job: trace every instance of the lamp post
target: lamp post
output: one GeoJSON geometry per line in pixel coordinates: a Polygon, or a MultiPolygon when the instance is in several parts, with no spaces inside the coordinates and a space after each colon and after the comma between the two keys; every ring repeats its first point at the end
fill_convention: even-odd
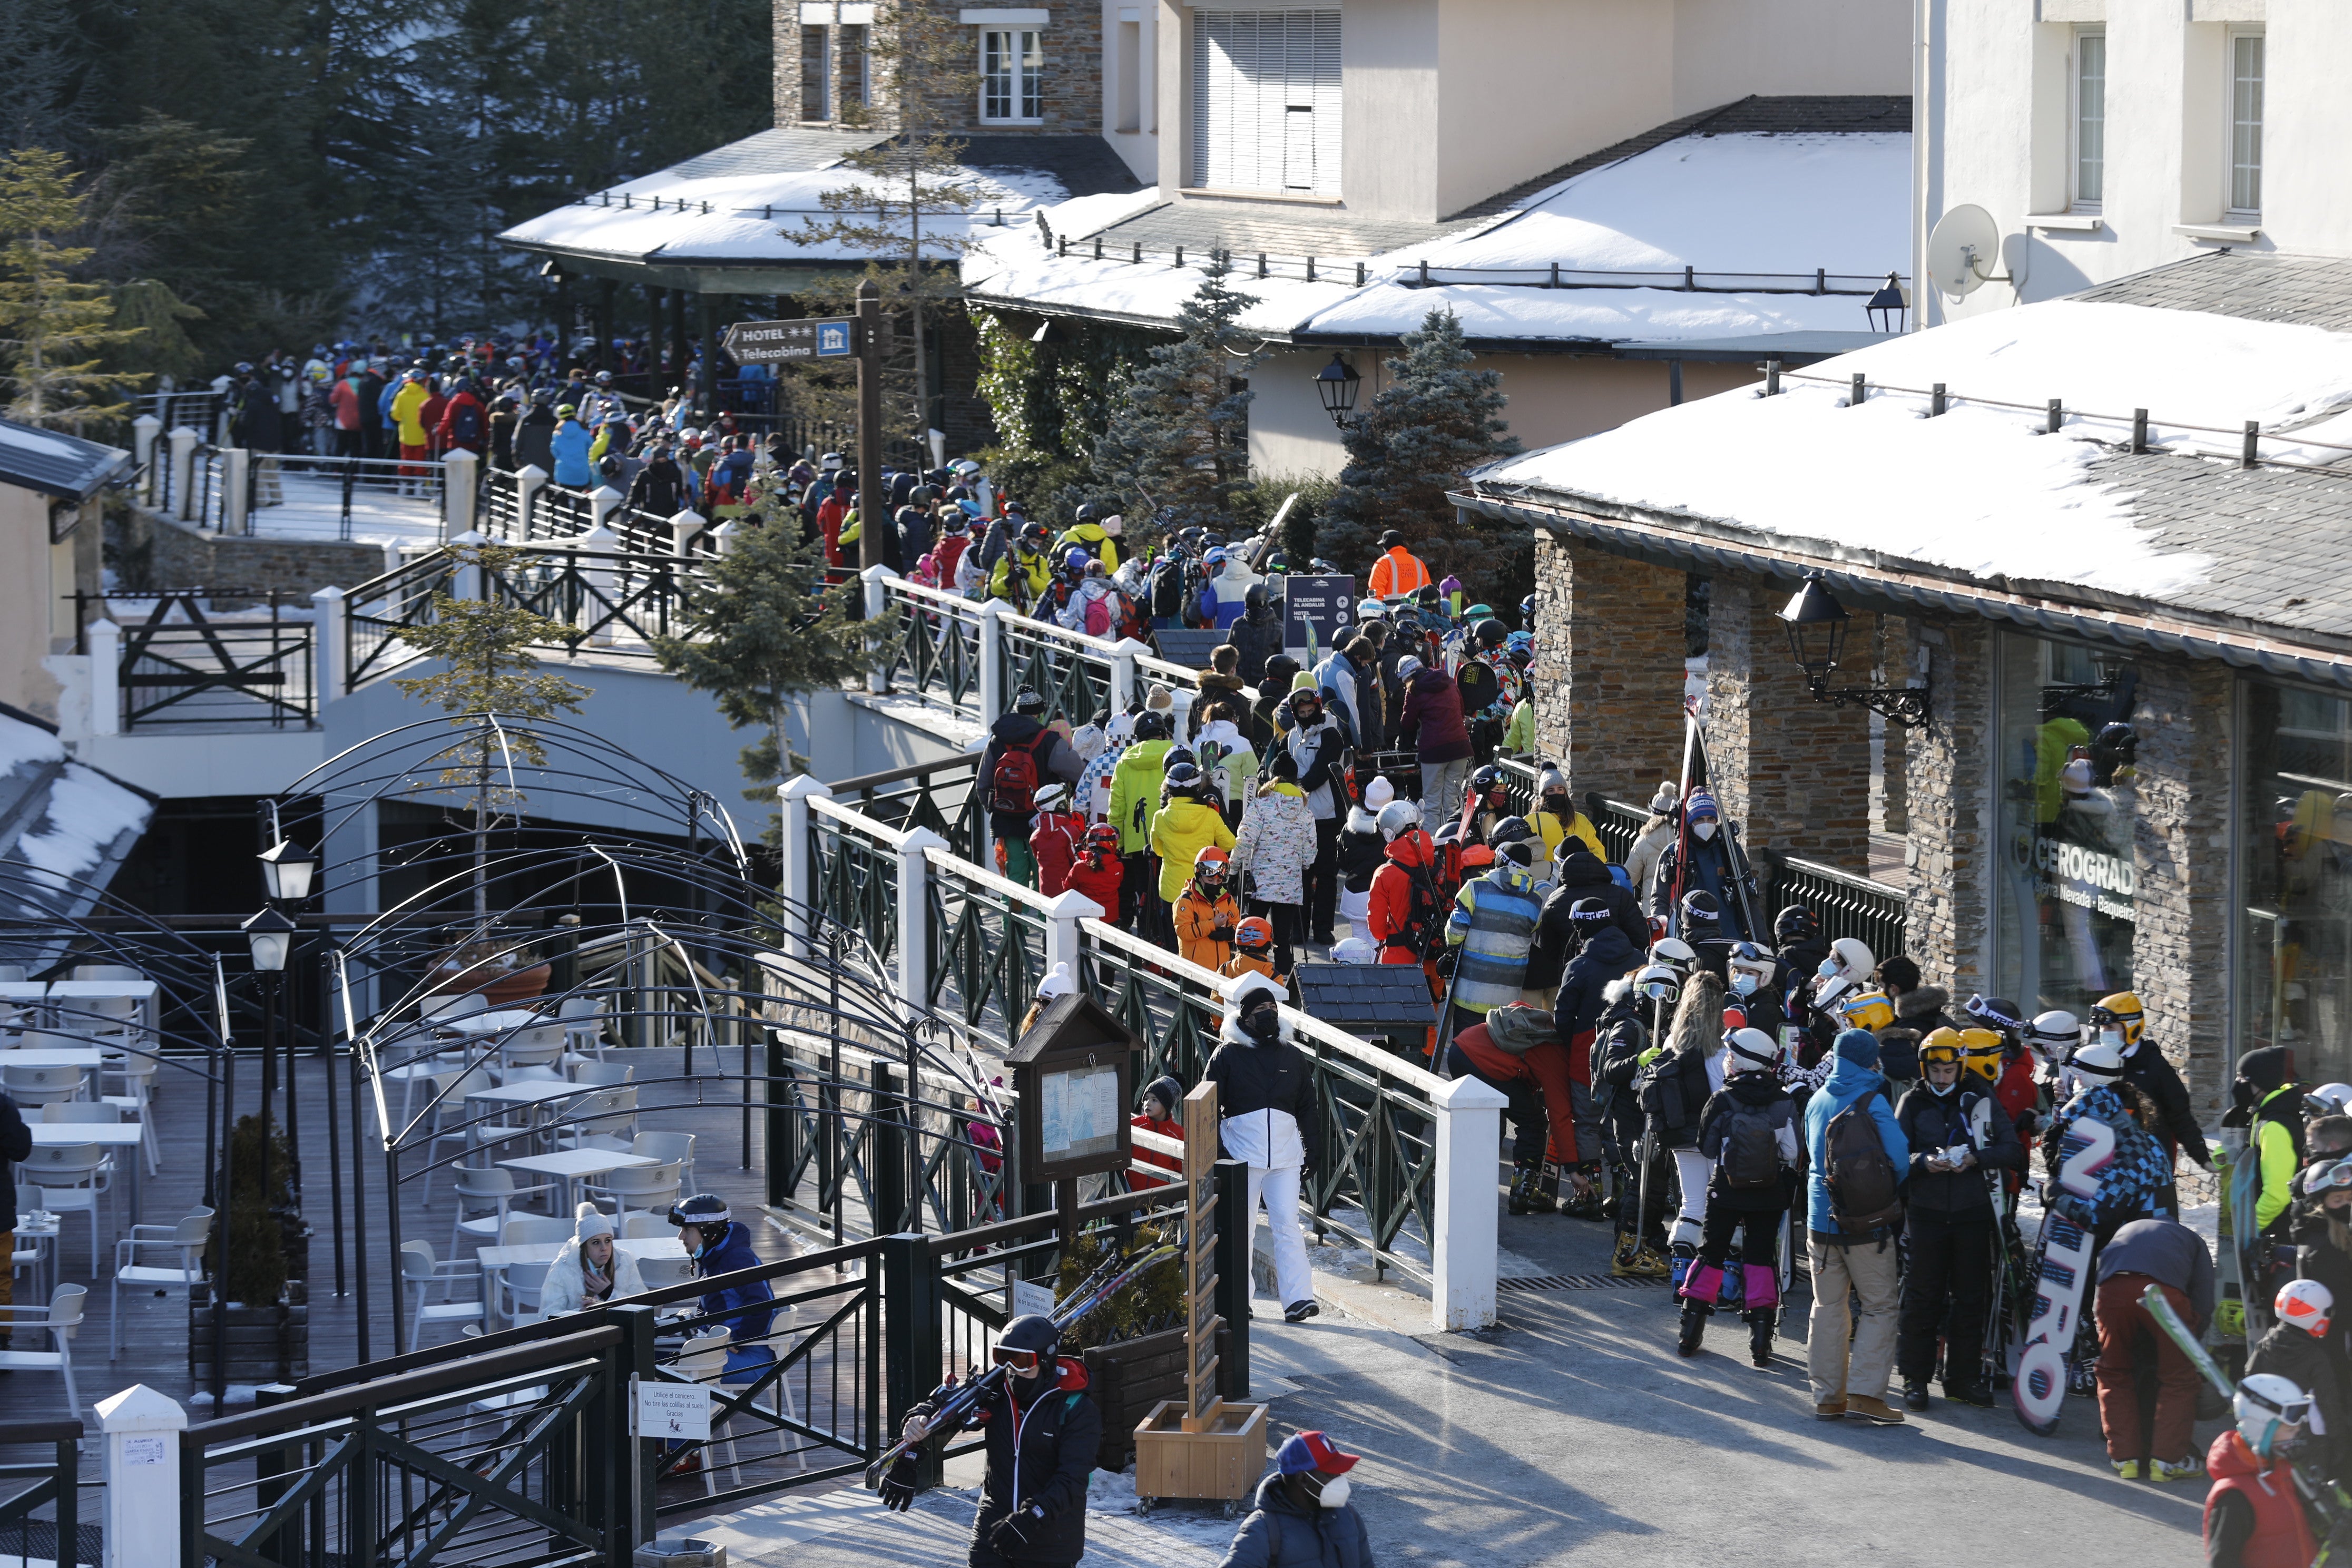
{"type": "Polygon", "coordinates": [[[308,900],[320,858],[291,839],[282,838],[259,854],[268,896],[274,902],[299,904],[308,900]]]}
{"type": "Polygon", "coordinates": [[[1850,616],[1819,574],[1811,574],[1778,616],[1785,624],[1792,658],[1804,674],[1812,701],[1841,706],[1858,705],[1878,713],[1888,721],[1909,727],[1922,727],[1929,721],[1928,692],[1925,685],[1893,688],[1831,688],[1830,675],[1840,667],[1850,616]]]}
{"type": "MultiPolygon", "coordinates": [[[[271,1103],[276,1086],[276,1021],[278,982],[289,952],[296,923],[270,904],[248,919],[241,927],[247,939],[254,973],[264,977],[262,990],[264,1029],[261,1057],[261,1083],[259,1143],[259,1193],[265,1210],[268,1207],[272,1126],[271,1103]]],[[[234,1224],[234,1192],[228,1198],[234,1224]]]]}
{"type": "Polygon", "coordinates": [[[1322,405],[1338,426],[1344,428],[1356,405],[1361,381],[1360,374],[1336,351],[1332,362],[1313,378],[1322,405]]]}
{"type": "Polygon", "coordinates": [[[1884,285],[1870,297],[1864,307],[1873,331],[1884,333],[1900,333],[1904,329],[1907,302],[1895,273],[1890,272],[1884,285]]]}

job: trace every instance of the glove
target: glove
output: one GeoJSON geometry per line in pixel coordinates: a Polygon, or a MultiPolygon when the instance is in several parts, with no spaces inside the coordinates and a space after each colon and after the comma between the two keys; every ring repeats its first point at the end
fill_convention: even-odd
{"type": "Polygon", "coordinates": [[[1650,1065],[1659,1057],[1664,1053],[1665,1048],[1664,1045],[1654,1045],[1643,1050],[1636,1058],[1638,1066],[1645,1068],[1650,1065]]]}
{"type": "Polygon", "coordinates": [[[1042,1531],[1044,1516],[1034,1504],[1009,1516],[994,1526],[991,1535],[991,1544],[1000,1554],[1010,1555],[1013,1551],[1029,1549],[1042,1531]]]}
{"type": "Polygon", "coordinates": [[[917,1493],[917,1463],[913,1453],[908,1453],[898,1459],[885,1476],[879,1489],[880,1499],[886,1509],[897,1511],[908,1511],[917,1493]]]}
{"type": "Polygon", "coordinates": [[[2190,1143],[2187,1149],[2192,1160],[2209,1173],[2213,1173],[2215,1169],[2211,1151],[2201,1138],[2190,1143]]]}

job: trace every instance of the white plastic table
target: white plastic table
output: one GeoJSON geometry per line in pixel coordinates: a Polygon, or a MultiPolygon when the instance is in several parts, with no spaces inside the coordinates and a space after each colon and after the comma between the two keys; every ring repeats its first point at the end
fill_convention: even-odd
{"type": "Polygon", "coordinates": [[[553,1016],[528,1009],[501,1009],[473,1014],[453,1018],[437,1018],[431,1021],[436,1028],[474,1035],[500,1033],[509,1030],[558,1022],[553,1016]]]}
{"type": "MultiPolygon", "coordinates": [[[[552,1262],[565,1243],[547,1242],[481,1247],[476,1255],[484,1277],[484,1300],[496,1301],[499,1279],[508,1268],[544,1268],[552,1262]]],[[[660,1237],[615,1238],[615,1247],[643,1262],[651,1259],[685,1260],[686,1255],[682,1242],[675,1236],[660,1237]]]]}
{"type": "Polygon", "coordinates": [[[555,1177],[563,1184],[562,1213],[572,1213],[578,1201],[577,1184],[584,1179],[619,1169],[660,1163],[655,1157],[630,1152],[577,1148],[497,1162],[500,1166],[516,1171],[555,1177]]]}
{"type": "MultiPolygon", "coordinates": [[[[541,1134],[536,1123],[536,1108],[551,1101],[572,1099],[595,1092],[598,1086],[551,1079],[535,1079],[487,1087],[467,1093],[466,1100],[468,1107],[478,1102],[506,1106],[523,1106],[534,1109],[534,1125],[529,1132],[518,1135],[535,1139],[541,1134]]],[[[502,1137],[495,1141],[499,1143],[511,1142],[511,1138],[502,1137]]],[[[478,1128],[477,1142],[483,1142],[478,1128]]]]}
{"type": "MultiPolygon", "coordinates": [[[[27,1121],[34,1146],[72,1146],[88,1144],[136,1152],[142,1144],[142,1127],[136,1122],[100,1123],[27,1121]]],[[[134,1157],[128,1161],[131,1173],[131,1222],[139,1223],[143,1160],[134,1157]]],[[[125,1162],[117,1160],[118,1169],[125,1162]]]]}
{"type": "Polygon", "coordinates": [[[104,1053],[97,1047],[87,1048],[26,1048],[0,1051],[0,1067],[38,1068],[54,1067],[75,1067],[94,1070],[101,1065],[104,1053]]]}
{"type": "Polygon", "coordinates": [[[37,1224],[26,1215],[20,1215],[13,1234],[18,1243],[30,1242],[46,1243],[39,1260],[30,1265],[30,1278],[37,1301],[46,1303],[53,1294],[58,1256],[57,1243],[61,1231],[61,1216],[53,1215],[44,1224],[37,1224]]]}

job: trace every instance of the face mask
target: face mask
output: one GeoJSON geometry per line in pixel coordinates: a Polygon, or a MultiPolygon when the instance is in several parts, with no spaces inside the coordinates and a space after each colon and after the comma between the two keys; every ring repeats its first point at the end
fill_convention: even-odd
{"type": "Polygon", "coordinates": [[[1336,1509],[1345,1505],[1349,1495],[1350,1486],[1348,1477],[1340,1476],[1326,1483],[1318,1498],[1318,1506],[1322,1509],[1336,1509]]]}
{"type": "Polygon", "coordinates": [[[2231,1091],[2233,1106],[2239,1109],[2250,1109],[2256,1103],[2258,1093],[2256,1087],[2252,1081],[2243,1078],[2239,1078],[2233,1081],[2231,1091]]]}
{"type": "Polygon", "coordinates": [[[1738,994],[1744,996],[1752,995],[1758,989],[1760,978],[1751,973],[1743,972],[1733,975],[1733,986],[1738,994]]]}
{"type": "Polygon", "coordinates": [[[1817,968],[1817,977],[1825,981],[1835,980],[1841,977],[1842,972],[1838,960],[1834,955],[1824,959],[1817,968]]]}
{"type": "Polygon", "coordinates": [[[1272,1008],[1263,1008],[1242,1016],[1240,1022],[1241,1030],[1247,1037],[1259,1044],[1268,1043],[1278,1037],[1280,1026],[1278,1012],[1272,1008]]]}
{"type": "Polygon", "coordinates": [[[1711,821],[1702,821],[1693,825],[1692,832],[1702,841],[1711,840],[1716,832],[1717,825],[1711,821]]]}
{"type": "Polygon", "coordinates": [[[2108,1028],[2100,1030],[2099,1042],[2114,1047],[2119,1051],[2127,1053],[2129,1048],[2126,1044],[2123,1032],[2118,1028],[2108,1028]]]}

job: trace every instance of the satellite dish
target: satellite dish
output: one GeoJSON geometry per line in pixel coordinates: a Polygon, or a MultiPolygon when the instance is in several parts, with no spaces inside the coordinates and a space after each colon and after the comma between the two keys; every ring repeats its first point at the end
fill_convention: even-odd
{"type": "Polygon", "coordinates": [[[2002,247],[1998,226],[1991,216],[1981,206],[1965,204],[1948,209],[1937,222],[1927,242],[1926,263],[1930,278],[1943,293],[1957,298],[1969,294],[1985,282],[2014,282],[2013,275],[1997,275],[1987,269],[2000,261],[2002,247]]]}

